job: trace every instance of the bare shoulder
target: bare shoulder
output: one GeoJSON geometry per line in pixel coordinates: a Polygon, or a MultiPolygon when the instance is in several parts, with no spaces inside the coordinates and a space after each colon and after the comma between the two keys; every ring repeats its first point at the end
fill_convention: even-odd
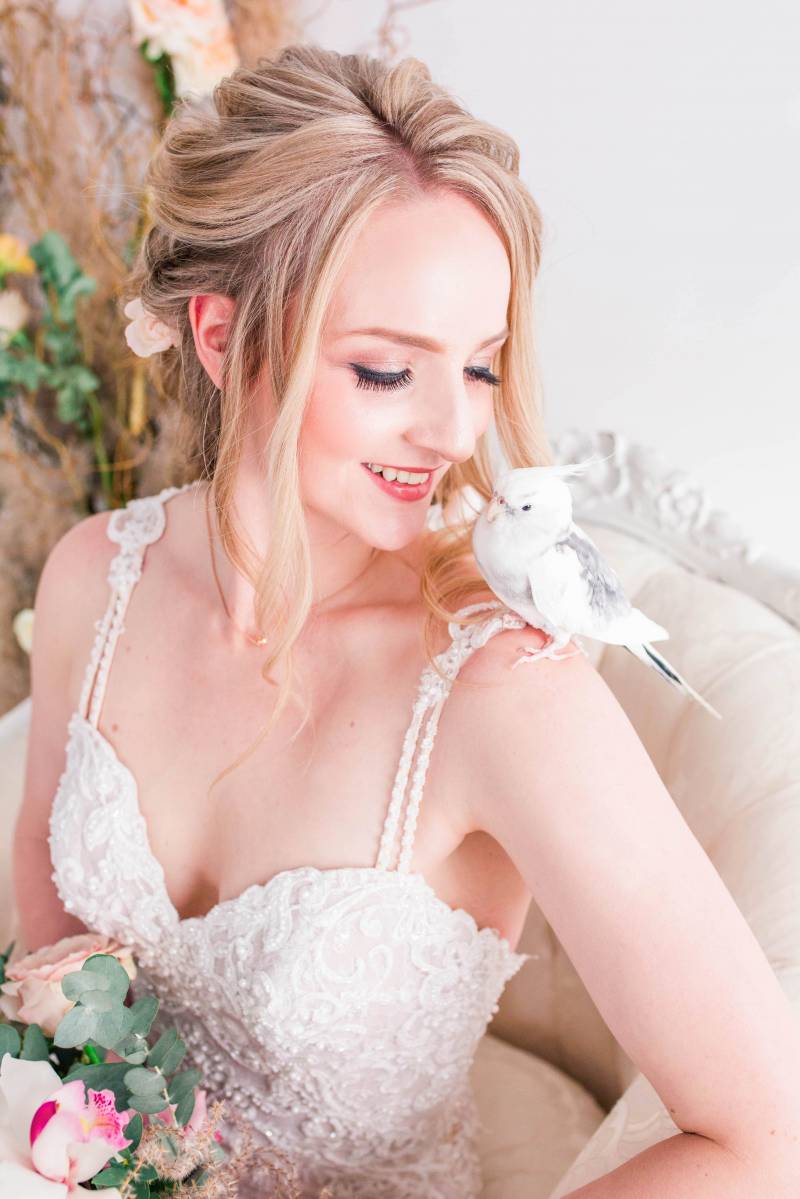
{"type": "Polygon", "coordinates": [[[35,629],[41,632],[44,625],[44,636],[74,625],[74,620],[80,620],[80,611],[93,610],[98,594],[107,591],[106,575],[111,558],[118,547],[108,536],[108,523],[112,512],[107,511],[83,517],[72,526],[53,545],[44,564],[38,583],[35,601],[35,629]]]}
{"type": "Polygon", "coordinates": [[[18,832],[40,839],[46,835],[50,804],[64,761],[68,719],[77,706],[85,665],[89,660],[96,622],[108,603],[107,569],[115,547],[107,535],[108,511],[80,519],[55,542],[48,555],[39,578],[34,604],[34,623],[30,665],[31,705],[24,795],[18,818],[18,832]]]}
{"type": "MultiPolygon", "coordinates": [[[[531,626],[499,632],[469,658],[458,675],[465,686],[455,688],[450,701],[457,704],[460,729],[476,782],[472,823],[500,839],[498,797],[506,795],[505,809],[510,812],[523,802],[530,813],[541,803],[543,819],[550,812],[553,792],[563,796],[570,786],[577,802],[582,787],[602,769],[608,789],[632,781],[632,769],[651,787],[661,785],[657,772],[628,716],[601,674],[585,655],[579,652],[558,660],[543,658],[530,662],[519,662],[523,649],[540,649],[548,640],[543,632],[531,626]]],[[[578,648],[570,641],[562,652],[578,648]]]]}
{"type": "Polygon", "coordinates": [[[95,632],[95,623],[105,610],[109,599],[108,571],[111,560],[119,546],[108,537],[107,530],[111,512],[106,511],[81,518],[54,543],[45,562],[38,582],[34,605],[34,626],[31,662],[31,684],[34,706],[41,711],[60,700],[73,707],[77,702],[84,662],[88,661],[95,632]]]}

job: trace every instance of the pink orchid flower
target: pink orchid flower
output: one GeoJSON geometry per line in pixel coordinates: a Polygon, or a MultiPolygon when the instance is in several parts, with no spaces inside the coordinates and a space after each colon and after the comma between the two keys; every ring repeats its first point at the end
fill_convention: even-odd
{"type": "MultiPolygon", "coordinates": [[[[18,1060],[6,1052],[0,1065],[0,1194],[20,1199],[65,1199],[95,1192],[79,1185],[101,1170],[113,1155],[131,1143],[122,1133],[134,1111],[117,1112],[112,1091],[87,1091],[79,1079],[64,1085],[49,1062],[18,1060]]],[[[104,1195],[109,1199],[120,1199],[116,1188],[105,1188],[104,1195]]]]}

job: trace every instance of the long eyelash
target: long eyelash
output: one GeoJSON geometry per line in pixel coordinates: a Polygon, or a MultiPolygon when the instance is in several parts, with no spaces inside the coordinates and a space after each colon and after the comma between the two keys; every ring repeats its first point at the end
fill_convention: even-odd
{"type": "Polygon", "coordinates": [[[357,376],[356,387],[385,390],[392,390],[406,385],[411,377],[410,371],[406,369],[398,375],[390,375],[370,371],[355,364],[350,364],[357,376]]]}
{"type": "Polygon", "coordinates": [[[471,373],[478,381],[482,381],[487,383],[494,387],[500,386],[502,379],[487,368],[467,368],[468,373],[471,373]]]}
{"type": "MultiPolygon", "coordinates": [[[[411,371],[406,369],[399,374],[394,375],[371,371],[357,364],[351,363],[351,367],[356,375],[356,386],[362,388],[385,390],[390,390],[406,386],[411,378],[411,371]]],[[[487,368],[466,368],[466,372],[476,381],[486,383],[493,387],[499,386],[502,380],[487,368]]]]}

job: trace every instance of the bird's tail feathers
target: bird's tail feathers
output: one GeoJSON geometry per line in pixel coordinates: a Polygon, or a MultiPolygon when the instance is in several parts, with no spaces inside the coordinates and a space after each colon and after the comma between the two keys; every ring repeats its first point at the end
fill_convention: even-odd
{"type": "Polygon", "coordinates": [[[687,681],[673,666],[648,643],[643,641],[639,644],[626,643],[624,647],[646,665],[657,670],[668,682],[683,692],[687,693],[718,719],[722,719],[722,715],[707,702],[687,681]]]}
{"type": "Polygon", "coordinates": [[[602,629],[601,638],[609,643],[625,646],[632,643],[649,643],[653,641],[669,640],[670,636],[669,632],[651,619],[638,608],[632,608],[616,621],[610,621],[604,624],[602,629]]]}

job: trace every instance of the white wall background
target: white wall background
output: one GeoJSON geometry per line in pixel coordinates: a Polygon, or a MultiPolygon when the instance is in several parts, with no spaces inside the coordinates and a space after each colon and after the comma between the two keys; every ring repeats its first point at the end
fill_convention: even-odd
{"type": "MultiPolygon", "coordinates": [[[[550,436],[570,427],[614,429],[656,448],[669,465],[688,471],[705,486],[713,505],[730,511],[746,534],[800,566],[800,4],[795,0],[672,0],[669,4],[631,0],[434,0],[399,13],[399,26],[408,34],[396,57],[413,54],[475,114],[508,130],[521,146],[521,173],[544,213],[546,244],[538,290],[538,339],[545,390],[545,420],[550,436]]],[[[306,0],[306,39],[341,51],[374,50],[373,35],[385,7],[383,0],[306,0]]]]}

